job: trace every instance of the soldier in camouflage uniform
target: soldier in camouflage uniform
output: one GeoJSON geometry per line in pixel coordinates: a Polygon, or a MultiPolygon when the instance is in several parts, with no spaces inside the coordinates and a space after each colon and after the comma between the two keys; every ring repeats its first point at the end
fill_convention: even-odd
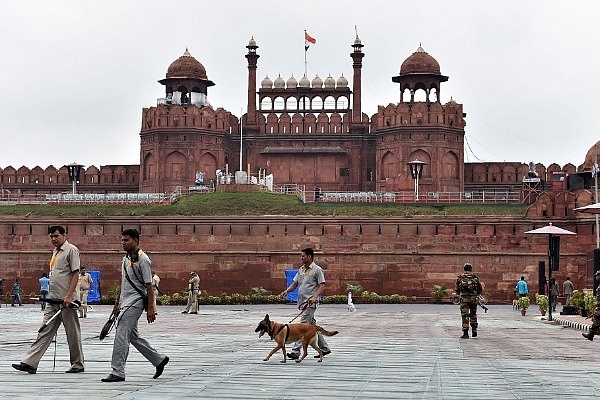
{"type": "Polygon", "coordinates": [[[477,337],[477,331],[478,325],[477,316],[478,296],[482,291],[482,285],[477,275],[472,272],[472,265],[467,262],[464,266],[464,273],[457,277],[456,286],[456,292],[461,296],[460,309],[462,321],[462,325],[463,335],[459,338],[464,339],[469,339],[469,325],[472,327],[472,337],[477,337]]]}
{"type": "MultiPolygon", "coordinates": [[[[596,290],[596,297],[598,301],[597,305],[592,318],[593,322],[588,334],[582,333],[583,336],[589,340],[592,341],[595,335],[600,329],[600,283],[596,290]]],[[[600,271],[596,271],[595,275],[596,284],[600,281],[600,271]]]]}

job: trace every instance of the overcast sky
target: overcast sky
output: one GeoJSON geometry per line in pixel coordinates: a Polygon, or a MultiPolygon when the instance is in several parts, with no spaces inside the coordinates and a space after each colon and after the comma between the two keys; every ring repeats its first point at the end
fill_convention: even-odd
{"type": "Polygon", "coordinates": [[[581,165],[588,150],[600,139],[599,121],[600,65],[600,1],[491,1],[472,0],[415,2],[398,0],[340,1],[173,1],[52,1],[3,1],[0,17],[0,130],[0,167],[60,166],[74,162],[89,165],[139,164],[139,136],[142,108],[156,105],[156,99],[164,96],[164,87],[156,81],[164,78],[169,65],[187,49],[206,68],[209,79],[216,83],[207,93],[212,107],[223,107],[239,117],[247,102],[247,42],[253,35],[259,47],[258,84],[267,73],[273,80],[280,74],[286,80],[293,74],[298,80],[304,72],[304,29],[318,41],[308,51],[308,78],[345,75],[352,85],[352,63],[349,56],[356,28],[364,46],[362,110],[370,116],[382,105],[399,102],[398,84],[391,82],[403,63],[420,45],[440,63],[442,73],[450,78],[441,88],[441,103],[452,99],[463,104],[467,117],[465,155],[466,162],[489,161],[537,162],[581,165]]]}

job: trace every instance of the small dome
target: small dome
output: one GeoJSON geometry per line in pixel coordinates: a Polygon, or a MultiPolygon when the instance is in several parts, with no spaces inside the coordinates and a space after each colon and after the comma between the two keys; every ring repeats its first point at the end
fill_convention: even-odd
{"type": "Polygon", "coordinates": [[[204,66],[191,55],[186,47],[184,54],[176,60],[169,66],[166,74],[166,78],[183,78],[208,79],[204,66]]]}
{"type": "Polygon", "coordinates": [[[248,47],[256,47],[257,45],[256,41],[255,40],[252,36],[248,43],[248,47]]]}
{"type": "Polygon", "coordinates": [[[277,88],[285,88],[285,81],[281,77],[279,74],[278,78],[275,79],[274,83],[274,87],[277,88]]]}
{"type": "Polygon", "coordinates": [[[337,83],[337,87],[347,87],[348,85],[348,80],[342,75],[338,78],[337,83]]]}
{"type": "Polygon", "coordinates": [[[354,46],[362,46],[362,43],[359,37],[358,36],[357,34],[356,37],[354,41],[354,46]]]}
{"type": "Polygon", "coordinates": [[[310,82],[306,76],[305,74],[301,79],[298,86],[301,87],[310,87],[310,82]]]}
{"type": "Polygon", "coordinates": [[[400,75],[411,74],[430,74],[441,75],[439,63],[420,46],[419,46],[417,50],[402,63],[400,71],[400,75]]]}
{"type": "Polygon", "coordinates": [[[297,81],[294,77],[293,75],[288,79],[286,84],[287,88],[295,88],[298,86],[298,82],[297,81]]]}
{"type": "Polygon", "coordinates": [[[334,78],[333,78],[330,73],[329,76],[325,79],[324,84],[325,88],[334,88],[336,83],[334,78]]]}
{"type": "Polygon", "coordinates": [[[314,88],[322,88],[323,84],[323,82],[319,77],[317,74],[313,80],[312,79],[311,86],[314,88]]]}
{"type": "Polygon", "coordinates": [[[273,83],[267,74],[263,80],[262,80],[261,84],[261,88],[268,89],[272,88],[273,87],[273,83]]]}

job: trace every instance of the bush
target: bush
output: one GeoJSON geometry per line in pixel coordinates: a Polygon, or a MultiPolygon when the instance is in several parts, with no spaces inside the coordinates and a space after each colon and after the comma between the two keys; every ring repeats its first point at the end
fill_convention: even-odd
{"type": "Polygon", "coordinates": [[[322,302],[324,304],[346,304],[347,302],[347,295],[330,295],[328,296],[324,296],[322,302]]]}
{"type": "Polygon", "coordinates": [[[584,292],[575,289],[570,299],[570,304],[575,307],[578,308],[585,308],[584,299],[584,292]]]}
{"type": "Polygon", "coordinates": [[[160,295],[156,297],[156,304],[159,305],[170,305],[171,301],[171,297],[167,295],[160,295]]]}
{"type": "Polygon", "coordinates": [[[361,285],[347,284],[347,286],[346,291],[350,292],[354,295],[358,295],[363,291],[363,287],[361,285]]]}
{"type": "Polygon", "coordinates": [[[549,300],[548,302],[548,297],[549,296],[545,295],[535,294],[536,303],[539,307],[540,312],[544,312],[548,310],[549,300]]]}
{"type": "Polygon", "coordinates": [[[521,310],[525,310],[528,308],[530,304],[530,300],[528,296],[524,296],[519,298],[518,303],[521,310]]]}
{"type": "Polygon", "coordinates": [[[590,292],[586,292],[588,293],[585,293],[583,298],[584,306],[587,311],[593,311],[595,310],[598,303],[598,302],[595,296],[590,292]]]}

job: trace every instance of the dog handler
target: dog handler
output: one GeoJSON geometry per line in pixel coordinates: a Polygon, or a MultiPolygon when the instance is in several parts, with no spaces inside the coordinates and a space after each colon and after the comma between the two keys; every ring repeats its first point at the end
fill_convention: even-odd
{"type": "MultiPolygon", "coordinates": [[[[300,322],[316,325],[316,320],[314,316],[316,309],[319,296],[323,293],[325,286],[325,279],[323,271],[321,267],[314,263],[314,250],[311,248],[306,248],[302,250],[301,261],[303,265],[296,274],[291,285],[279,295],[283,297],[298,287],[298,295],[297,302],[299,309],[305,308],[300,317],[300,322]]],[[[318,338],[318,345],[324,356],[331,353],[327,343],[321,334],[317,332],[318,338]]],[[[286,356],[295,360],[299,359],[300,354],[300,350],[302,346],[301,341],[297,341],[294,345],[292,350],[286,356]]],[[[320,358],[318,354],[315,358],[320,358]]]]}

